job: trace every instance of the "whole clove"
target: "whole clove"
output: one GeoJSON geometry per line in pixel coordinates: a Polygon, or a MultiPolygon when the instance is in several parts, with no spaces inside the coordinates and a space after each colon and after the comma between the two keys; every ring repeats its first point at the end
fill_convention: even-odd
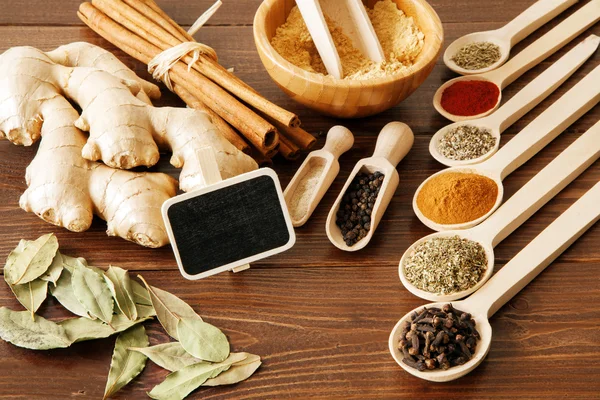
{"type": "Polygon", "coordinates": [[[437,308],[425,308],[421,311],[411,314],[410,321],[406,321],[402,328],[398,346],[403,355],[403,363],[420,371],[442,369],[444,370],[456,366],[463,365],[471,359],[476,350],[478,340],[480,336],[476,328],[476,322],[472,318],[471,314],[454,309],[451,304],[445,304],[441,310],[437,308]]]}

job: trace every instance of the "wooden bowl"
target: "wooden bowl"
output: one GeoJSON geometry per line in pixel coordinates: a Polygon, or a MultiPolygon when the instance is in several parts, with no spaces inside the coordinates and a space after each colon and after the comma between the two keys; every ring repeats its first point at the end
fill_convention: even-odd
{"type": "MultiPolygon", "coordinates": [[[[278,27],[284,23],[295,4],[295,0],[265,0],[259,8],[254,19],[254,36],[260,58],[271,77],[292,99],[323,114],[343,118],[353,118],[370,116],[384,111],[396,105],[413,93],[426,79],[433,69],[440,55],[443,41],[443,29],[439,17],[430,5],[425,0],[394,0],[400,9],[413,18],[425,36],[424,46],[413,66],[402,72],[387,77],[364,80],[338,80],[331,77],[305,71],[287,61],[274,49],[270,43],[278,27]]],[[[378,0],[364,0],[366,6],[372,7],[378,0]]]]}

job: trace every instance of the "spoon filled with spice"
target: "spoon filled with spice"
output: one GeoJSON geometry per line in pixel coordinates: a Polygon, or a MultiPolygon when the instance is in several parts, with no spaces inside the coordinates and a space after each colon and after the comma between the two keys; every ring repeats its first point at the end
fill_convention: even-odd
{"type": "Polygon", "coordinates": [[[480,74],[455,78],[445,83],[436,91],[433,101],[434,106],[441,115],[454,122],[483,118],[498,109],[502,98],[501,91],[530,69],[560,49],[600,19],[600,0],[592,0],[518,54],[498,69],[480,74]]]}
{"type": "Polygon", "coordinates": [[[446,49],[443,59],[446,66],[456,73],[463,75],[469,75],[487,72],[499,67],[508,60],[512,47],[524,39],[536,30],[576,3],[578,0],[539,0],[505,26],[499,29],[468,34],[457,39],[446,49]]]}
{"type": "Polygon", "coordinates": [[[492,337],[492,330],[489,320],[499,309],[538,275],[600,219],[600,182],[599,182],[544,230],[510,261],[476,293],[464,300],[452,303],[440,302],[417,308],[405,315],[392,330],[389,340],[389,349],[395,361],[407,372],[422,379],[437,382],[445,382],[460,378],[473,370],[484,360],[490,349],[492,337]]]}
{"type": "Polygon", "coordinates": [[[352,252],[364,248],[370,241],[399,184],[399,176],[396,168],[399,163],[408,153],[412,147],[414,140],[413,132],[407,125],[399,122],[393,122],[386,125],[379,134],[373,156],[359,161],[354,168],[332,208],[327,218],[326,227],[327,236],[332,243],[341,250],[352,252]]]}
{"type": "MultiPolygon", "coordinates": [[[[446,302],[461,299],[478,290],[492,276],[494,265],[494,248],[585,170],[600,158],[600,121],[557,157],[518,191],[484,222],[470,229],[439,232],[427,236],[414,243],[404,254],[399,265],[399,275],[404,286],[414,295],[432,301],[446,302]]],[[[465,170],[451,174],[462,175],[464,179],[479,177],[486,179],[483,175],[465,170]]]]}
{"type": "MultiPolygon", "coordinates": [[[[502,181],[515,170],[536,154],[600,101],[600,66],[598,66],[543,112],[495,154],[487,160],[473,166],[455,166],[436,173],[422,183],[416,192],[413,201],[413,208],[418,218],[428,227],[437,231],[464,229],[470,228],[479,224],[492,214],[502,201],[503,193],[502,181]]],[[[473,126],[480,127],[479,121],[473,121],[473,126]]]]}
{"type": "Polygon", "coordinates": [[[335,126],[328,131],[325,145],[322,149],[310,153],[305,160],[286,188],[284,195],[294,228],[299,227],[306,223],[337,176],[340,170],[339,157],[344,153],[351,149],[354,143],[354,136],[348,129],[342,126],[335,126]]]}
{"type": "Polygon", "coordinates": [[[430,153],[436,160],[445,165],[450,166],[470,165],[482,162],[490,157],[498,150],[500,143],[500,135],[507,129],[552,93],[561,85],[595,53],[600,43],[600,37],[591,35],[567,53],[527,85],[494,113],[488,116],[475,121],[454,123],[439,130],[432,138],[430,144],[430,153]]]}

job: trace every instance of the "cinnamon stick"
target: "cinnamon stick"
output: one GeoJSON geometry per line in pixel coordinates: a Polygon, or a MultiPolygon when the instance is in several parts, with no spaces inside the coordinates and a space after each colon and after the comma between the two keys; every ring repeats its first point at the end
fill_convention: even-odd
{"type": "MultiPolygon", "coordinates": [[[[278,143],[278,135],[274,127],[213,82],[196,71],[188,71],[187,65],[181,61],[174,65],[169,74],[173,82],[191,93],[207,106],[229,123],[261,151],[266,152],[276,147],[278,143]]],[[[121,49],[131,56],[146,64],[161,52],[160,48],[128,30],[104,14],[91,4],[86,2],[81,4],[78,15],[82,21],[101,36],[121,49]]]]}
{"type": "Polygon", "coordinates": [[[255,148],[251,147],[250,155],[257,163],[260,169],[261,168],[268,167],[272,167],[273,163],[272,159],[267,157],[261,153],[255,148]]]}
{"type": "Polygon", "coordinates": [[[316,138],[312,135],[299,127],[294,128],[288,127],[272,119],[267,115],[264,114],[259,111],[255,110],[268,121],[270,122],[277,128],[280,138],[284,136],[290,141],[297,145],[301,150],[309,150],[313,148],[316,143],[316,138]]]}
{"type": "Polygon", "coordinates": [[[238,149],[246,154],[250,154],[250,147],[247,142],[243,140],[227,122],[226,122],[217,114],[201,102],[186,90],[178,85],[174,85],[174,89],[175,93],[191,108],[200,110],[206,112],[210,117],[215,126],[224,137],[238,149]]]}
{"type": "Polygon", "coordinates": [[[300,151],[299,147],[284,136],[280,134],[280,142],[279,153],[285,158],[289,160],[297,160],[300,156],[300,151]]]}
{"type": "MultiPolygon", "coordinates": [[[[259,110],[285,126],[296,127],[300,125],[300,121],[296,115],[270,102],[259,94],[251,87],[221,66],[213,59],[202,54],[198,61],[193,64],[193,68],[248,104],[259,110]]],[[[142,37],[146,36],[150,42],[164,51],[182,43],[177,37],[163,29],[162,25],[158,26],[130,5],[137,4],[142,8],[145,4],[140,0],[129,0],[125,3],[119,0],[92,0],[92,4],[111,17],[142,37]],[[138,29],[130,27],[133,23],[138,29]]],[[[193,59],[189,55],[183,58],[184,62],[190,65],[193,59]]],[[[168,21],[163,21],[164,25],[168,21]]]]}
{"type": "Polygon", "coordinates": [[[147,18],[157,24],[163,29],[167,31],[176,38],[181,41],[191,41],[194,39],[165,13],[158,6],[153,0],[145,1],[140,1],[122,0],[127,4],[139,12],[147,18]]]}

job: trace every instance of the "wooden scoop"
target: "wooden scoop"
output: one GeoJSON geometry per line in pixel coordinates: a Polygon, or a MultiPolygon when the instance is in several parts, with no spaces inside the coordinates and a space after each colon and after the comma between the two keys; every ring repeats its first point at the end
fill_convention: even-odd
{"type": "Polygon", "coordinates": [[[462,75],[470,75],[484,73],[495,69],[504,64],[509,57],[511,48],[542,26],[576,3],[578,0],[539,0],[505,26],[499,29],[468,34],[457,39],[446,49],[443,59],[446,66],[455,72],[462,75]],[[456,64],[452,59],[456,53],[466,45],[481,42],[488,42],[496,44],[500,49],[501,56],[499,60],[488,67],[475,70],[464,69],[456,64]]]}
{"type": "MultiPolygon", "coordinates": [[[[405,287],[412,293],[419,297],[432,301],[451,301],[463,298],[479,289],[492,275],[494,267],[494,248],[509,235],[597,160],[600,156],[600,121],[585,133],[526,184],[484,222],[480,225],[466,230],[457,230],[434,233],[416,242],[405,252],[400,262],[399,269],[400,278],[405,287]],[[488,264],[484,275],[476,286],[464,291],[446,295],[441,295],[424,291],[414,286],[405,276],[404,265],[417,246],[423,242],[435,237],[452,237],[457,236],[477,242],[484,248],[487,256],[488,264]]],[[[479,171],[469,171],[465,168],[464,172],[482,173],[479,171]]],[[[500,183],[498,192],[502,192],[500,183]]]]}
{"type": "Polygon", "coordinates": [[[348,129],[342,126],[335,126],[329,130],[324,148],[323,149],[311,152],[300,167],[287,187],[284,193],[285,198],[292,221],[293,227],[300,227],[306,223],[339,173],[340,165],[338,160],[341,155],[351,149],[354,143],[354,136],[348,129]],[[309,189],[312,194],[308,200],[308,205],[306,208],[294,203],[293,198],[299,194],[296,193],[298,186],[313,168],[322,168],[321,176],[318,182],[309,189]],[[302,213],[300,207],[306,211],[302,213]]]}
{"type": "MultiPolygon", "coordinates": [[[[421,311],[424,307],[419,307],[405,315],[392,330],[389,340],[389,349],[396,362],[409,373],[422,379],[437,382],[445,382],[460,378],[474,369],[483,361],[491,346],[492,332],[489,320],[499,309],[538,275],[600,219],[600,183],[597,184],[533,240],[476,293],[465,300],[452,303],[454,308],[471,314],[481,337],[471,360],[464,365],[453,367],[447,370],[419,371],[409,367],[402,362],[403,354],[397,349],[404,321],[409,321],[412,313],[421,311]]],[[[425,307],[442,307],[446,302],[425,305],[425,307]]]]}
{"type": "MultiPolygon", "coordinates": [[[[454,123],[439,130],[432,138],[430,144],[430,153],[439,162],[448,166],[456,166],[477,164],[489,158],[498,150],[500,143],[500,135],[518,120],[551,94],[590,58],[596,51],[600,43],[600,37],[591,35],[566,54],[527,85],[494,113],[476,121],[454,123]],[[486,155],[470,160],[456,160],[448,158],[439,151],[439,144],[447,132],[461,125],[469,125],[487,129],[496,140],[496,145],[486,155]]],[[[595,75],[600,78],[599,74],[595,75]]]]}
{"type": "Polygon", "coordinates": [[[355,166],[329,214],[326,225],[327,236],[332,243],[341,250],[352,252],[364,248],[370,241],[398,186],[399,182],[399,176],[396,168],[399,163],[408,153],[412,147],[414,140],[414,136],[410,128],[405,124],[398,122],[393,122],[386,125],[380,133],[378,137],[375,150],[372,157],[360,160],[355,166]],[[360,172],[374,173],[381,172],[385,177],[371,215],[371,227],[366,237],[361,240],[351,247],[347,246],[342,236],[340,228],[336,224],[336,215],[343,197],[355,177],[360,172]]]}
{"type": "MultiPolygon", "coordinates": [[[[503,195],[503,189],[502,180],[536,154],[584,114],[597,104],[600,100],[600,66],[598,66],[564,95],[541,114],[493,156],[484,162],[471,166],[457,166],[438,172],[429,178],[417,189],[413,201],[413,208],[416,215],[425,225],[434,230],[439,231],[465,229],[478,225],[491,215],[501,203],[503,195]],[[499,189],[497,200],[494,207],[485,215],[473,221],[459,224],[440,224],[430,219],[422,213],[417,204],[417,200],[420,192],[426,183],[438,175],[451,172],[473,172],[489,177],[497,183],[499,189]]],[[[469,123],[476,126],[486,126],[487,117],[479,121],[473,121],[469,123]]]]}
{"type": "Polygon", "coordinates": [[[434,106],[439,113],[448,119],[455,122],[482,118],[494,112],[500,105],[502,98],[501,91],[527,71],[560,49],[600,19],[600,0],[592,0],[539,39],[522,51],[501,67],[496,70],[476,75],[458,77],[447,82],[438,89],[433,100],[434,106]],[[496,85],[500,91],[496,105],[487,112],[472,116],[457,116],[446,111],[441,104],[442,94],[448,87],[459,81],[473,81],[471,80],[487,81],[496,85]]]}
{"type": "Polygon", "coordinates": [[[382,48],[363,4],[361,0],[297,0],[296,2],[317,49],[329,74],[338,79],[342,79],[344,74],[339,55],[325,19],[325,15],[341,27],[342,31],[352,42],[353,46],[357,49],[367,58],[377,63],[381,62],[385,59],[382,48]]]}

